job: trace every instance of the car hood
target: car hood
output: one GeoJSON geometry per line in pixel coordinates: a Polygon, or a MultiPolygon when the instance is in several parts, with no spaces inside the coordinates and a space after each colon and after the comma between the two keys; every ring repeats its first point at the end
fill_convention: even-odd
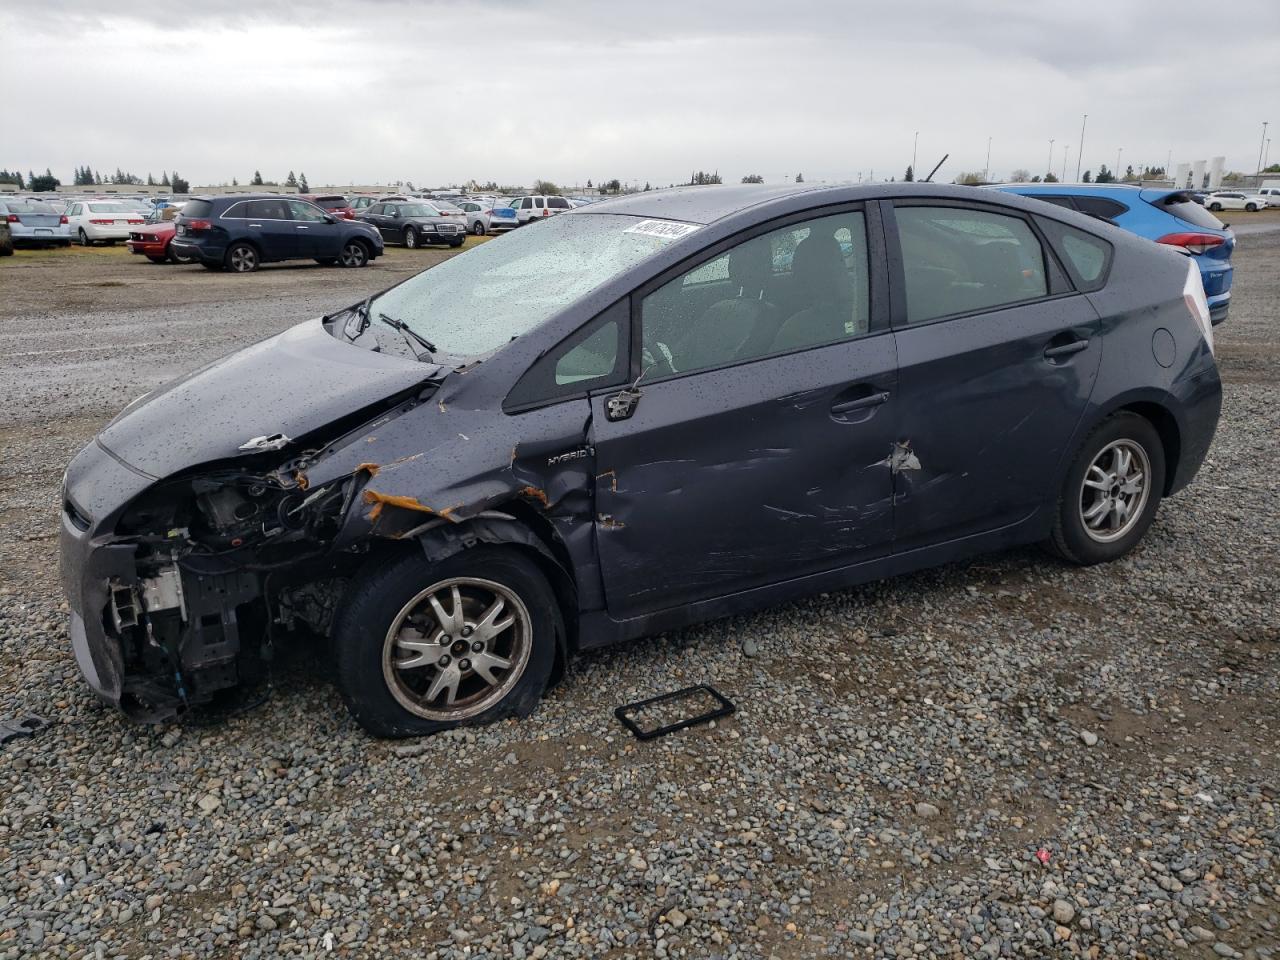
{"type": "Polygon", "coordinates": [[[240,448],[254,438],[282,435],[292,439],[280,457],[297,452],[297,441],[343,417],[368,408],[440,375],[441,367],[356,347],[332,337],[320,319],[301,323],[280,334],[229,355],[158,389],[126,409],[99,434],[98,442],[120,461],[156,479],[202,464],[252,454],[240,448]]]}

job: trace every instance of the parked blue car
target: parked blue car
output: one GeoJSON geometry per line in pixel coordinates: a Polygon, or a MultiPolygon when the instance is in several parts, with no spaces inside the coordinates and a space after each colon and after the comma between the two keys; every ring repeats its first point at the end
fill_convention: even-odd
{"type": "Polygon", "coordinates": [[[1193,258],[1199,267],[1213,325],[1218,325],[1227,318],[1233,271],[1231,260],[1235,242],[1234,234],[1187,191],[1167,188],[1147,188],[1126,184],[1015,183],[996,185],[993,189],[1039,199],[1110,221],[1130,232],[1179,249],[1193,258]]]}

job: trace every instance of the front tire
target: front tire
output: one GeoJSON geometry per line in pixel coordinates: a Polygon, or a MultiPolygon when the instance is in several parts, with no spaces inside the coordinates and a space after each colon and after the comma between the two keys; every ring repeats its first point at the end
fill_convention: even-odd
{"type": "Polygon", "coordinates": [[[344,244],[339,257],[339,263],[345,268],[357,268],[366,266],[369,261],[369,250],[361,241],[353,240],[344,244]]]}
{"type": "Polygon", "coordinates": [[[416,249],[418,246],[418,239],[417,232],[411,227],[405,228],[403,239],[404,246],[409,249],[416,249]]]}
{"type": "Polygon", "coordinates": [[[515,549],[480,545],[432,564],[417,552],[375,569],[351,587],[334,624],[338,685],[352,715],[365,730],[378,737],[421,736],[464,725],[480,725],[533,712],[546,687],[554,665],[560,614],[551,588],[535,564],[515,549]]]}
{"type": "Polygon", "coordinates": [[[1164,449],[1159,435],[1147,419],[1130,412],[1120,412],[1100,423],[1082,444],[1063,484],[1049,546],[1061,557],[1080,566],[1117,560],[1138,545],[1153,521],[1163,494],[1166,472],[1164,449]]]}
{"type": "Polygon", "coordinates": [[[232,272],[247,273],[256,271],[261,263],[257,250],[249,244],[243,243],[237,243],[227,250],[226,257],[226,265],[232,272]]]}

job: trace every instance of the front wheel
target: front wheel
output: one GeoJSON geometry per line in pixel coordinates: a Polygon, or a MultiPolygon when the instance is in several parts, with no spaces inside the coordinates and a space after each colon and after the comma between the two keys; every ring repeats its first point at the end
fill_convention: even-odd
{"type": "Polygon", "coordinates": [[[418,236],[416,231],[411,227],[405,229],[403,239],[405,247],[411,249],[416,249],[418,246],[418,236]]]}
{"type": "Polygon", "coordinates": [[[1081,446],[1063,485],[1049,546],[1063,558],[1078,565],[1088,565],[1120,559],[1137,545],[1152,523],[1163,494],[1166,470],[1163,442],[1150,422],[1137,414],[1124,412],[1113,415],[1098,425],[1081,446]]]}
{"type": "Polygon", "coordinates": [[[1255,203],[1247,203],[1245,209],[1249,212],[1256,212],[1258,208],[1255,203]]]}
{"type": "Polygon", "coordinates": [[[346,243],[341,250],[339,261],[344,268],[357,268],[366,266],[369,261],[369,253],[365,245],[359,241],[352,241],[346,243]]]}
{"type": "Polygon", "coordinates": [[[1209,210],[1215,212],[1222,211],[1222,204],[1214,202],[1209,205],[1209,210]]]}
{"type": "Polygon", "coordinates": [[[482,221],[477,219],[472,226],[472,233],[476,236],[483,236],[487,233],[485,226],[482,221]]]}
{"type": "Polygon", "coordinates": [[[353,717],[372,735],[384,737],[420,736],[463,725],[478,725],[534,711],[553,669],[560,614],[548,582],[534,563],[516,550],[480,545],[433,564],[417,553],[378,568],[352,586],[333,625],[339,687],[353,717]]]}

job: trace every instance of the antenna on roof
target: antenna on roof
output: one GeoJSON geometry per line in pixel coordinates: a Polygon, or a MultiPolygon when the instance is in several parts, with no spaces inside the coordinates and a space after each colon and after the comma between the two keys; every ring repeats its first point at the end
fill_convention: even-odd
{"type": "Polygon", "coordinates": [[[941,166],[945,163],[949,156],[949,153],[943,155],[943,157],[933,169],[930,173],[922,182],[931,182],[933,177],[941,166]]]}

